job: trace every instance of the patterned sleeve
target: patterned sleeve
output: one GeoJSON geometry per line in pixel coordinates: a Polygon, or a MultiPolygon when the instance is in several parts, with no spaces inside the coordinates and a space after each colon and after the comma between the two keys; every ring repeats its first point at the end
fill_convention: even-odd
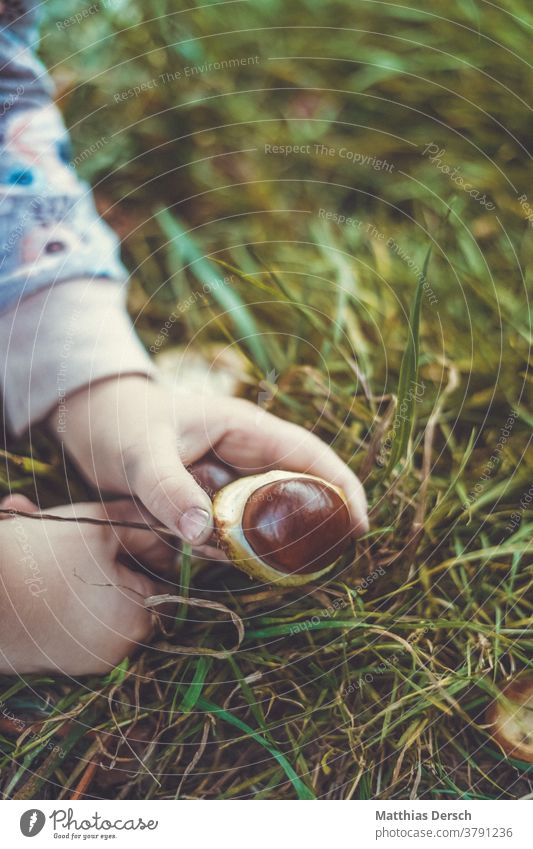
{"type": "Polygon", "coordinates": [[[0,384],[6,421],[11,431],[21,435],[32,423],[41,421],[55,408],[64,406],[68,395],[97,381],[134,373],[156,378],[156,372],[133,328],[125,307],[127,272],[120,263],[118,239],[98,217],[88,185],[79,180],[70,164],[69,138],[53,99],[53,88],[44,68],[36,57],[38,0],[0,0],[0,384]]]}
{"type": "Polygon", "coordinates": [[[97,215],[89,186],[78,178],[71,164],[69,138],[58,110],[52,101],[53,87],[44,67],[35,54],[38,41],[38,4],[29,0],[8,0],[0,3],[0,313],[31,293],[59,282],[81,278],[126,279],[127,274],[120,261],[117,237],[97,215]]]}

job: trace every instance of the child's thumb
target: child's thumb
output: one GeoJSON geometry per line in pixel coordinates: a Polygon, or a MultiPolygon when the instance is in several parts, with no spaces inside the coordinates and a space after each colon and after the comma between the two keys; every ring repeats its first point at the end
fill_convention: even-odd
{"type": "Polygon", "coordinates": [[[184,541],[196,545],[202,544],[209,539],[212,529],[212,504],[208,496],[185,468],[179,457],[174,436],[169,440],[157,440],[157,447],[154,451],[154,439],[146,448],[139,447],[126,463],[127,478],[134,495],[138,497],[155,517],[179,535],[184,541]]]}

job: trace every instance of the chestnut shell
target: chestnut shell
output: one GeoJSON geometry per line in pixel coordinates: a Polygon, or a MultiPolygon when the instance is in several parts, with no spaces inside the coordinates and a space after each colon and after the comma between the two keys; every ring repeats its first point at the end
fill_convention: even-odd
{"type": "Polygon", "coordinates": [[[350,535],[350,518],[346,504],[337,491],[328,484],[319,480],[302,477],[294,477],[263,485],[248,498],[244,508],[241,522],[244,535],[253,550],[264,562],[283,573],[313,573],[326,568],[339,558],[350,535]]]}
{"type": "MultiPolygon", "coordinates": [[[[339,551],[336,544],[342,539],[346,542],[344,531],[344,518],[348,512],[345,495],[341,489],[315,476],[304,473],[295,473],[282,470],[274,470],[239,478],[220,490],[214,498],[214,520],[219,544],[236,567],[258,581],[274,583],[280,586],[294,587],[303,585],[320,578],[333,569],[337,562],[339,551]],[[283,571],[283,563],[280,570],[276,557],[275,565],[271,565],[255,551],[247,537],[243,525],[243,515],[247,505],[250,510],[261,503],[270,509],[273,503],[272,497],[268,498],[270,486],[283,481],[293,481],[299,479],[307,485],[311,482],[317,482],[338,496],[344,509],[337,511],[337,537],[328,557],[328,565],[320,569],[317,562],[317,552],[320,557],[325,555],[324,550],[309,554],[299,562],[294,561],[290,564],[292,571],[283,571]],[[301,571],[306,565],[310,567],[309,571],[301,571]],[[267,485],[266,496],[261,490],[267,485]]],[[[295,540],[308,538],[311,529],[317,529],[319,525],[312,515],[312,511],[307,509],[304,527],[302,510],[295,540]]],[[[259,523],[255,517],[250,524],[256,528],[259,523]]],[[[248,523],[248,533],[252,529],[248,523]]],[[[295,520],[289,515],[289,521],[295,520]]],[[[304,502],[310,500],[308,495],[304,502]]]]}
{"type": "Polygon", "coordinates": [[[512,680],[503,688],[502,695],[506,698],[492,702],[487,711],[486,720],[490,727],[490,734],[508,756],[529,763],[533,763],[533,673],[523,673],[512,680]]]}

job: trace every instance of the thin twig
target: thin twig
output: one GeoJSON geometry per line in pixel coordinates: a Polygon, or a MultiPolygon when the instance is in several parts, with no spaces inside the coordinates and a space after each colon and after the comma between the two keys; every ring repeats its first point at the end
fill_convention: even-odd
{"type": "Polygon", "coordinates": [[[68,522],[80,524],[103,525],[117,527],[131,528],[161,533],[175,538],[176,534],[166,527],[159,525],[152,525],[148,523],[142,522],[123,521],[108,519],[100,519],[92,517],[66,517],[39,512],[30,512],[14,509],[0,508],[0,514],[3,514],[25,518],[59,522],[68,522]]]}

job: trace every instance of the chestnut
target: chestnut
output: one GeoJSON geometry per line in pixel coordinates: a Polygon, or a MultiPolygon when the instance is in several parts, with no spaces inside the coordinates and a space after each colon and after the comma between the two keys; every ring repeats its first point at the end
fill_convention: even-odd
{"type": "Polygon", "coordinates": [[[533,674],[525,673],[510,681],[503,689],[500,697],[489,706],[486,716],[486,720],[489,725],[490,734],[508,756],[533,764],[533,674]]]}
{"type": "Polygon", "coordinates": [[[220,490],[214,500],[214,520],[219,543],[236,566],[254,578],[275,582],[283,586],[297,586],[318,578],[332,569],[345,548],[351,533],[350,514],[342,490],[316,476],[278,470],[240,478],[220,490]]]}
{"type": "Polygon", "coordinates": [[[212,500],[218,491],[233,481],[238,477],[238,473],[236,469],[220,460],[212,451],[190,466],[189,470],[197,482],[212,500]]]}

